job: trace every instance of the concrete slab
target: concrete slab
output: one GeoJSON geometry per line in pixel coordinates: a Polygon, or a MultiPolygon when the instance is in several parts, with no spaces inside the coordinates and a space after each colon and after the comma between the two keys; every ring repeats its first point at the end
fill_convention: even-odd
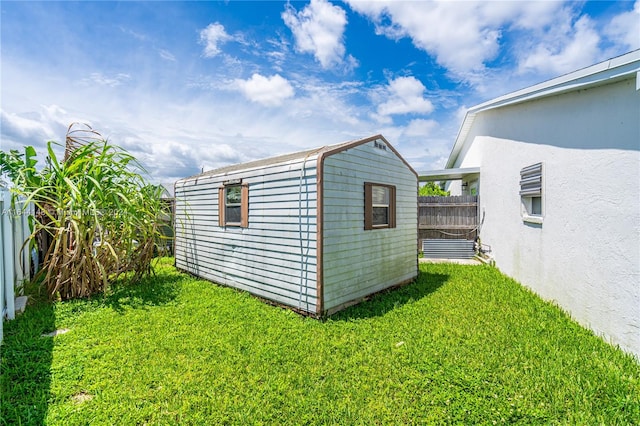
{"type": "Polygon", "coordinates": [[[19,296],[15,298],[14,306],[16,315],[17,314],[21,314],[25,311],[28,299],[28,297],[26,296],[19,296]]]}

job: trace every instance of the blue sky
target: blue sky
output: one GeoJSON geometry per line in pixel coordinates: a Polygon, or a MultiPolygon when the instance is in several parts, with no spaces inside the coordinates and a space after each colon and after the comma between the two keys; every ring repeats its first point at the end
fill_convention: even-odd
{"type": "Polygon", "coordinates": [[[47,140],[63,141],[67,126],[76,121],[87,123],[141,160],[154,182],[165,183],[217,167],[382,133],[417,171],[443,168],[467,108],[489,99],[598,62],[640,48],[640,1],[561,2],[557,1],[344,1],[315,0],[308,2],[244,1],[210,2],[18,2],[0,1],[1,37],[1,150],[31,145],[41,152],[47,140]]]}

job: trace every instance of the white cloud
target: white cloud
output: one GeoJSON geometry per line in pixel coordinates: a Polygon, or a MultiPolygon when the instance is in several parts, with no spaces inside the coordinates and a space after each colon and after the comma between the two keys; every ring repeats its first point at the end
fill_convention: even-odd
{"type": "Polygon", "coordinates": [[[320,126],[329,122],[331,127],[341,130],[352,129],[356,134],[368,130],[374,131],[363,126],[360,116],[364,114],[360,108],[352,103],[351,97],[358,94],[363,88],[362,82],[344,81],[337,83],[331,83],[303,75],[294,75],[300,93],[288,110],[288,115],[296,122],[301,119],[317,122],[320,126]]]}
{"type": "Polygon", "coordinates": [[[626,12],[614,17],[605,28],[605,34],[616,43],[624,45],[629,50],[634,50],[640,48],[640,0],[637,0],[634,5],[633,10],[626,12]]]}
{"type": "Polygon", "coordinates": [[[490,26],[498,29],[506,27],[513,27],[528,30],[539,30],[554,24],[559,12],[565,8],[565,4],[561,1],[487,1],[479,5],[482,9],[481,26],[490,26]]]}
{"type": "Polygon", "coordinates": [[[270,77],[266,77],[256,73],[249,79],[245,80],[238,79],[234,82],[247,99],[268,106],[277,106],[282,104],[284,100],[294,96],[294,90],[289,81],[277,74],[270,77]]]}
{"type": "Polygon", "coordinates": [[[50,135],[52,133],[51,128],[38,117],[32,117],[5,112],[4,110],[0,110],[0,122],[2,126],[2,137],[9,140],[14,139],[25,140],[34,139],[41,142],[47,139],[46,135],[50,135]]]}
{"type": "Polygon", "coordinates": [[[200,42],[205,45],[203,55],[206,57],[214,57],[221,53],[219,46],[232,39],[232,38],[225,30],[224,26],[217,22],[209,24],[205,29],[200,31],[200,42]]]}
{"type": "Polygon", "coordinates": [[[438,126],[438,122],[434,120],[416,119],[410,121],[406,128],[404,132],[405,135],[411,137],[426,137],[430,135],[438,126]]]}
{"type": "MultiPolygon", "coordinates": [[[[145,166],[155,182],[168,182],[206,170],[231,164],[348,140],[381,132],[395,145],[399,146],[403,155],[410,153],[406,132],[419,133],[419,128],[427,128],[428,124],[417,121],[405,129],[403,125],[385,127],[371,120],[369,112],[378,106],[363,101],[368,94],[367,83],[359,81],[327,81],[322,76],[289,66],[290,49],[277,47],[273,50],[282,52],[286,74],[256,66],[247,74],[245,69],[239,74],[221,61],[202,61],[207,67],[187,75],[173,85],[157,84],[156,80],[133,78],[115,88],[95,81],[117,80],[117,75],[107,71],[94,75],[91,86],[79,86],[72,76],[58,69],[47,70],[45,75],[37,65],[27,67],[15,62],[3,66],[3,80],[2,149],[18,148],[25,144],[33,144],[39,153],[44,151],[44,141],[50,139],[63,141],[67,126],[73,121],[88,122],[112,142],[124,147],[145,166]],[[186,79],[202,79],[209,83],[197,90],[184,84],[186,79]],[[65,111],[52,107],[42,108],[40,104],[61,106],[65,111]],[[277,108],[265,108],[264,105],[281,105],[277,108]],[[234,80],[240,74],[244,80],[234,80]]],[[[397,97],[409,104],[411,90],[402,91],[400,81],[379,91],[384,96],[379,103],[385,103],[397,97]]],[[[160,55],[160,47],[173,51],[174,47],[159,43],[150,47],[153,66],[166,66],[167,62],[160,55]]],[[[424,86],[418,82],[417,103],[424,103],[424,86]]],[[[82,75],[89,76],[93,70],[102,70],[91,62],[82,75]]],[[[147,76],[148,70],[134,67],[133,70],[147,76]]],[[[423,155],[418,142],[415,149],[416,157],[423,155]]],[[[387,105],[388,110],[413,109],[387,105]]],[[[195,45],[196,54],[205,46],[195,45]]],[[[121,69],[134,77],[128,68],[121,69]]],[[[226,56],[223,51],[217,58],[226,56]]]]}
{"type": "MultiPolygon", "coordinates": [[[[396,40],[407,36],[418,49],[424,50],[449,71],[449,76],[469,84],[479,93],[502,92],[513,89],[510,85],[510,78],[518,74],[518,87],[596,63],[610,53],[603,50],[602,37],[595,22],[582,11],[582,3],[559,1],[519,1],[449,2],[431,1],[407,2],[388,0],[346,0],[353,10],[367,17],[375,24],[377,33],[396,40]],[[492,62],[499,57],[502,64],[495,67],[492,62]],[[502,52],[508,46],[511,52],[502,52]]],[[[614,44],[611,54],[620,54],[622,45],[625,50],[640,48],[640,0],[636,0],[632,10],[618,15],[604,25],[604,32],[614,44]]],[[[378,118],[389,120],[384,115],[378,118]]]]}
{"type": "Polygon", "coordinates": [[[139,41],[147,41],[149,37],[146,35],[127,28],[121,26],[120,29],[123,33],[127,34],[139,41]]]}
{"type": "MultiPolygon", "coordinates": [[[[285,24],[292,30],[296,43],[296,49],[303,53],[312,53],[323,68],[327,69],[331,67],[342,63],[345,53],[343,34],[347,23],[346,12],[341,8],[332,4],[325,0],[312,0],[305,8],[298,12],[288,3],[281,16],[285,24]]],[[[354,60],[350,58],[352,65],[354,60]]]]}
{"type": "Polygon", "coordinates": [[[530,2],[520,1],[503,2],[493,1],[475,2],[471,1],[459,2],[422,1],[416,2],[408,2],[388,0],[347,0],[353,10],[366,16],[375,23],[377,33],[396,40],[405,37],[410,38],[415,46],[433,56],[440,65],[448,69],[452,75],[464,81],[479,85],[483,78],[487,63],[498,57],[504,32],[514,28],[526,30],[549,28],[554,20],[557,13],[563,6],[563,2],[539,1],[530,2]]]}
{"type": "Polygon", "coordinates": [[[161,58],[170,61],[175,62],[176,60],[175,56],[170,52],[166,50],[162,49],[161,48],[158,52],[161,58]]]}
{"type": "Polygon", "coordinates": [[[428,114],[432,112],[434,108],[431,102],[423,97],[426,88],[421,82],[411,75],[410,77],[400,77],[390,82],[388,86],[384,89],[386,100],[378,105],[376,114],[373,116],[381,122],[389,123],[391,115],[399,115],[415,113],[418,114],[428,114]]]}
{"type": "MultiPolygon", "coordinates": [[[[3,109],[0,110],[0,137],[1,142],[0,149],[7,151],[14,149],[22,152],[27,145],[34,147],[42,164],[46,155],[46,142],[53,141],[64,143],[64,136],[70,123],[81,120],[76,119],[58,105],[40,105],[36,111],[21,113],[8,112],[3,109]]],[[[54,152],[59,156],[63,155],[63,148],[54,146],[54,152]]]]}
{"type": "Polygon", "coordinates": [[[132,79],[130,75],[125,73],[120,73],[113,75],[109,76],[99,72],[95,72],[90,74],[90,76],[82,80],[82,83],[86,85],[96,85],[112,87],[116,87],[121,85],[132,79]]]}
{"type": "Polygon", "coordinates": [[[467,112],[469,108],[466,105],[462,105],[458,107],[453,116],[455,119],[455,123],[459,125],[461,125],[466,116],[467,112]]]}
{"type": "Polygon", "coordinates": [[[411,38],[414,45],[436,57],[438,63],[455,72],[483,69],[483,63],[497,55],[500,32],[498,26],[488,19],[485,10],[492,8],[487,3],[471,2],[440,2],[426,1],[422,2],[362,1],[352,0],[348,2],[354,10],[367,16],[375,23],[377,32],[393,39],[405,37],[411,38]]]}
{"type": "Polygon", "coordinates": [[[569,24],[562,26],[551,32],[536,46],[524,52],[528,53],[521,59],[518,70],[522,73],[530,71],[552,75],[557,75],[573,71],[597,62],[600,54],[599,44],[600,37],[589,17],[585,15],[576,21],[574,25],[569,24]]]}

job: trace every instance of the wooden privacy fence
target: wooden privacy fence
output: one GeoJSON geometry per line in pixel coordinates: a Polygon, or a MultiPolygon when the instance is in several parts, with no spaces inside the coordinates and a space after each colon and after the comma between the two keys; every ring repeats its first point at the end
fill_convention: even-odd
{"type": "Polygon", "coordinates": [[[11,193],[4,188],[0,188],[0,209],[1,213],[0,222],[0,308],[1,312],[0,325],[0,342],[2,342],[3,334],[3,322],[5,318],[10,320],[15,318],[15,291],[21,292],[23,281],[30,279],[30,255],[28,247],[22,250],[23,244],[30,235],[28,220],[29,214],[33,214],[33,206],[26,206],[20,202],[16,202],[15,206],[11,207],[11,193]]]}
{"type": "Polygon", "coordinates": [[[419,213],[419,242],[425,239],[456,239],[475,240],[478,234],[478,229],[477,196],[466,195],[464,196],[436,196],[418,197],[419,213]]]}

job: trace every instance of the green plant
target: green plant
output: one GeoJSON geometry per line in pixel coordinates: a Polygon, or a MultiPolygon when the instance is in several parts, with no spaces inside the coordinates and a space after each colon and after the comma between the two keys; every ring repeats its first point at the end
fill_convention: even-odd
{"type": "Polygon", "coordinates": [[[48,142],[46,163],[41,170],[37,169],[36,150],[29,145],[23,154],[14,151],[0,153],[1,171],[13,181],[12,193],[34,204],[37,213],[29,218],[32,232],[27,243],[36,244],[45,253],[40,277],[50,297],[68,298],[85,297],[104,290],[109,282],[124,272],[133,271],[132,280],[138,280],[150,271],[150,262],[154,255],[156,241],[161,238],[156,218],[161,214],[160,188],[148,184],[142,175],[144,171],[132,156],[120,148],[109,143],[90,127],[81,128],[71,124],[67,134],[65,160],[59,161],[54,150],[55,142],[48,142]]]}
{"type": "Polygon", "coordinates": [[[445,190],[434,182],[428,182],[419,188],[418,196],[449,196],[450,192],[445,190]]]}

